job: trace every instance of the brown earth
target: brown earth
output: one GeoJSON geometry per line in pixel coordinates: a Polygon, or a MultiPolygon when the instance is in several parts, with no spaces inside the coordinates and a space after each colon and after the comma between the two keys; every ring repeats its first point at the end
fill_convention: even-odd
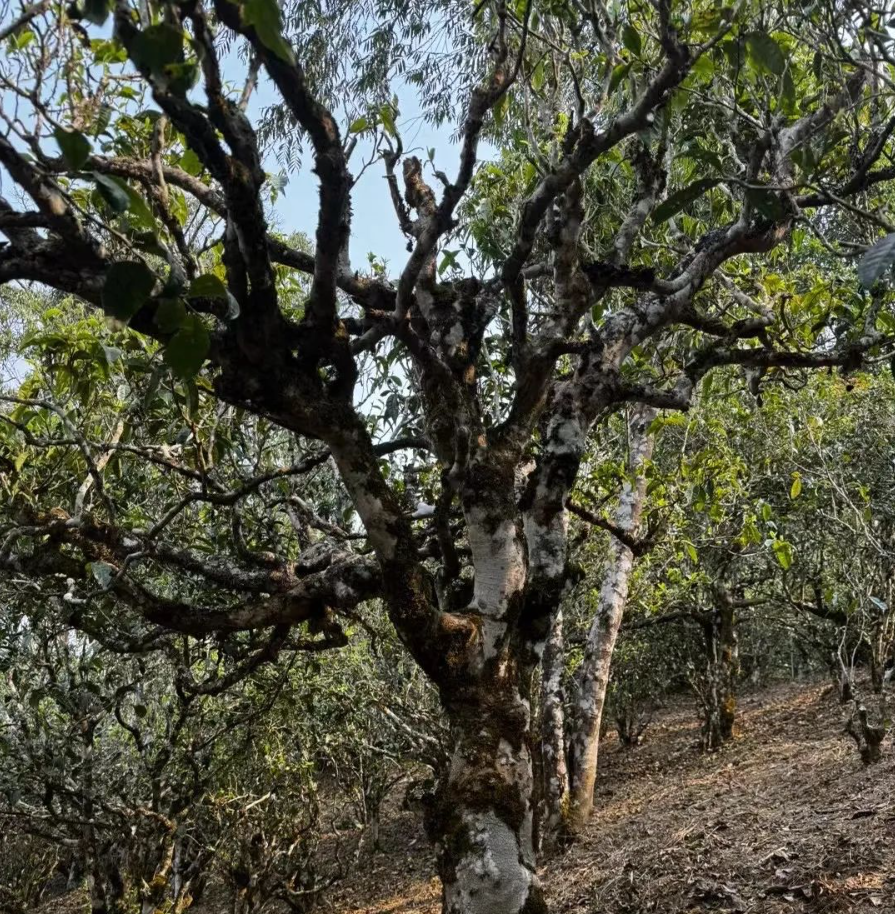
{"type": "MultiPolygon", "coordinates": [[[[622,749],[611,735],[605,740],[594,816],[585,836],[565,853],[546,861],[542,873],[553,914],[700,914],[705,911],[744,914],[871,914],[895,914],[895,749],[889,736],[881,765],[863,768],[853,742],[843,732],[843,714],[826,684],[780,686],[745,697],[741,703],[740,732],[734,743],[718,754],[704,755],[698,751],[698,729],[692,704],[685,702],[660,716],[646,734],[646,743],[634,751],[622,749]]],[[[382,824],[382,851],[363,860],[352,877],[335,891],[330,901],[337,914],[437,914],[439,890],[431,855],[417,814],[393,809],[382,824]]]]}
{"type": "MultiPolygon", "coordinates": [[[[541,872],[553,914],[863,914],[895,914],[895,748],[891,734],[884,744],[881,764],[863,768],[853,743],[843,730],[843,712],[826,683],[779,686],[743,697],[738,736],[731,745],[713,756],[701,753],[695,712],[691,700],[683,700],[661,715],[647,731],[645,745],[633,750],[621,748],[612,733],[604,741],[594,816],[585,836],[564,853],[546,860],[541,872]]],[[[418,813],[403,810],[396,799],[383,816],[379,853],[365,852],[353,874],[333,890],[322,909],[337,914],[439,914],[439,884],[418,813]]],[[[41,914],[74,914],[85,909],[84,895],[77,891],[43,905],[41,914]]],[[[225,910],[210,900],[201,911],[225,910]]]]}

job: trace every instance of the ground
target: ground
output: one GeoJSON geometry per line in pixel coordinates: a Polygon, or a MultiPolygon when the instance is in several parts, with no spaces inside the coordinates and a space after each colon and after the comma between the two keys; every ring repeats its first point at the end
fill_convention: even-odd
{"type": "MultiPolygon", "coordinates": [[[[566,852],[546,860],[541,873],[554,914],[895,914],[895,745],[889,736],[881,764],[864,769],[853,742],[843,732],[843,712],[827,683],[784,685],[748,694],[742,699],[738,738],[723,751],[708,756],[700,752],[698,726],[692,699],[683,698],[655,719],[639,749],[622,749],[611,733],[604,742],[594,815],[586,834],[566,852]]],[[[439,887],[418,812],[405,811],[396,797],[383,818],[379,853],[365,853],[350,878],[335,888],[323,910],[338,914],[439,914],[439,887]]],[[[43,906],[41,914],[78,914],[85,909],[82,893],[70,893],[43,906]]],[[[209,902],[201,914],[219,914],[223,907],[209,902]]]]}
{"type": "MultiPolygon", "coordinates": [[[[844,734],[842,711],[826,683],[778,686],[742,698],[739,732],[732,746],[707,756],[698,751],[698,727],[691,701],[682,701],[654,721],[641,748],[625,750],[609,735],[603,748],[594,816],[585,836],[566,852],[545,861],[542,872],[553,914],[701,914],[706,911],[745,914],[895,914],[895,749],[889,736],[881,765],[862,768],[853,742],[844,734]]],[[[382,851],[366,859],[331,899],[336,914],[435,914],[439,910],[437,881],[418,814],[394,809],[382,824],[382,851]]]]}

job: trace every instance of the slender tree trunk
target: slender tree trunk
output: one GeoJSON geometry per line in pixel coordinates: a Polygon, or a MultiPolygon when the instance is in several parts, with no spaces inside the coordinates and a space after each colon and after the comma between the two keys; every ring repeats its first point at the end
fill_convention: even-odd
{"type": "Polygon", "coordinates": [[[544,814],[540,823],[544,836],[549,841],[563,823],[567,811],[569,786],[566,758],[565,739],[565,721],[563,705],[563,674],[564,660],[563,619],[561,609],[555,616],[551,632],[544,649],[541,672],[541,724],[540,731],[544,814]]]}
{"type": "Polygon", "coordinates": [[[729,595],[721,594],[716,608],[700,619],[704,632],[706,652],[706,683],[703,700],[704,708],[703,744],[706,751],[714,751],[733,738],[737,705],[736,687],[739,670],[739,652],[734,607],[729,595]]]}
{"type": "Polygon", "coordinates": [[[846,725],[846,732],[853,737],[858,748],[862,761],[866,765],[878,763],[882,757],[881,747],[889,729],[887,720],[883,720],[881,724],[872,724],[869,720],[868,711],[864,705],[856,701],[852,714],[846,725]]]}
{"type": "MultiPolygon", "coordinates": [[[[612,657],[627,600],[630,578],[634,563],[634,556],[630,548],[613,537],[609,566],[602,584],[597,611],[590,628],[582,664],[576,675],[576,706],[569,746],[570,756],[570,784],[568,821],[572,830],[580,830],[590,818],[597,773],[600,732],[612,657]]],[[[646,489],[645,465],[652,457],[654,437],[648,430],[657,412],[652,407],[641,406],[633,410],[629,424],[630,446],[629,466],[634,483],[626,483],[615,512],[614,521],[617,527],[632,535],[637,532],[642,514],[646,489]]]]}
{"type": "Polygon", "coordinates": [[[737,707],[737,680],[740,671],[739,654],[739,642],[736,618],[734,608],[730,602],[722,600],[719,610],[719,631],[721,699],[720,717],[722,740],[727,741],[733,738],[737,707]]]}

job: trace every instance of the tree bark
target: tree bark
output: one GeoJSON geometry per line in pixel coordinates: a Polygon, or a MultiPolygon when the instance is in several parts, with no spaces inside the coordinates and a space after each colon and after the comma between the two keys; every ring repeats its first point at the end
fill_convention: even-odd
{"type": "MultiPolygon", "coordinates": [[[[571,773],[568,810],[568,824],[575,832],[583,828],[591,814],[597,772],[600,732],[612,657],[627,600],[630,578],[634,563],[633,551],[618,538],[612,538],[609,565],[601,587],[597,611],[590,628],[582,664],[576,674],[576,696],[575,715],[569,743],[571,773]]],[[[633,482],[626,483],[615,511],[614,524],[626,533],[637,534],[646,494],[645,464],[652,458],[655,437],[648,431],[657,411],[645,405],[633,409],[629,424],[630,447],[629,466],[633,482]]]]}
{"type": "Polygon", "coordinates": [[[563,618],[561,609],[555,616],[550,635],[546,643],[542,660],[541,683],[541,722],[540,729],[542,772],[542,799],[544,811],[540,825],[544,836],[549,841],[563,823],[567,811],[569,799],[569,785],[565,744],[565,718],[563,704],[564,643],[563,638],[563,618]]]}
{"type": "Polygon", "coordinates": [[[530,708],[515,674],[498,664],[492,673],[470,688],[464,697],[446,704],[454,733],[455,747],[445,783],[441,787],[434,812],[427,825],[439,848],[439,868],[443,889],[443,913],[448,914],[544,914],[547,910],[535,865],[532,757],[530,739],[530,708]]]}
{"type": "Polygon", "coordinates": [[[846,726],[846,731],[855,741],[864,765],[877,764],[882,758],[881,746],[889,730],[885,722],[878,725],[870,723],[867,708],[857,701],[846,726]]]}
{"type": "Polygon", "coordinates": [[[739,671],[739,651],[735,612],[733,602],[729,595],[721,593],[715,608],[699,620],[703,627],[706,651],[706,680],[703,697],[704,710],[703,745],[707,751],[714,751],[733,738],[737,705],[736,682],[739,671]]]}

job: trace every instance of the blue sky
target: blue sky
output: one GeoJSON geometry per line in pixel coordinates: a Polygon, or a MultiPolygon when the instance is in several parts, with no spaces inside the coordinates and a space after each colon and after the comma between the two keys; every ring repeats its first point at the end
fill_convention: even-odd
{"type": "MultiPolygon", "coordinates": [[[[382,162],[376,162],[361,175],[352,193],[352,212],[351,262],[354,270],[367,270],[367,253],[372,252],[389,262],[389,274],[393,276],[402,268],[407,256],[406,239],[400,230],[390,199],[382,162]]],[[[404,87],[396,87],[400,112],[397,123],[406,155],[415,154],[425,162],[428,175],[437,184],[427,164],[428,150],[434,148],[436,166],[453,179],[459,162],[459,144],[451,138],[456,126],[449,123],[438,127],[425,122],[414,92],[404,87]]],[[[318,199],[318,180],[311,170],[312,162],[310,150],[306,148],[299,171],[288,174],[289,183],[275,206],[278,229],[288,231],[302,231],[313,239],[316,226],[318,199]]],[[[261,79],[249,110],[252,121],[257,125],[261,110],[280,101],[275,88],[267,79],[261,79]]],[[[370,141],[362,138],[355,149],[349,164],[353,174],[357,175],[373,147],[370,141]]],[[[281,171],[275,155],[272,151],[264,161],[269,172],[281,171]]],[[[489,147],[484,142],[480,146],[480,158],[489,156],[489,147]]],[[[347,122],[340,125],[347,133],[347,122]]]]}

